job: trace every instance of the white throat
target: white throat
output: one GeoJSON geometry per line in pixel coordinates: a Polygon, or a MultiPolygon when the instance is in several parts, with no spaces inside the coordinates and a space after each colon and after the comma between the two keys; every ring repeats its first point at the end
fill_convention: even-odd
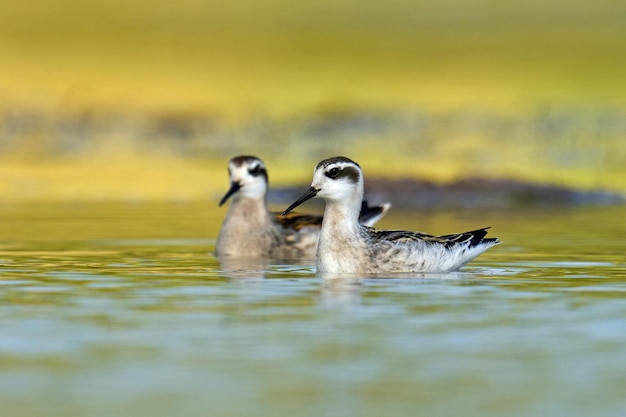
{"type": "Polygon", "coordinates": [[[317,252],[317,266],[318,272],[332,272],[345,269],[351,262],[347,259],[343,259],[345,253],[352,253],[347,248],[362,246],[362,240],[360,232],[359,215],[362,202],[362,193],[356,192],[349,201],[343,201],[327,200],[319,240],[317,252]]]}

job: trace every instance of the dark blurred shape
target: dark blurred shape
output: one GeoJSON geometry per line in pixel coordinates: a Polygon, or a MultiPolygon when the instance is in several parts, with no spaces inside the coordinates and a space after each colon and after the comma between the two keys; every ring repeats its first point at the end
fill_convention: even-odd
{"type": "MultiPolygon", "coordinates": [[[[540,184],[504,179],[467,178],[461,180],[441,185],[429,181],[409,179],[390,180],[386,179],[368,179],[365,184],[366,194],[371,201],[390,201],[394,208],[410,208],[429,209],[456,208],[479,209],[490,208],[497,209],[519,207],[547,207],[592,205],[599,206],[626,204],[626,196],[614,192],[599,190],[587,191],[547,184],[540,184]]],[[[272,202],[282,201],[287,202],[293,200],[307,185],[273,190],[269,197],[272,202]]]]}

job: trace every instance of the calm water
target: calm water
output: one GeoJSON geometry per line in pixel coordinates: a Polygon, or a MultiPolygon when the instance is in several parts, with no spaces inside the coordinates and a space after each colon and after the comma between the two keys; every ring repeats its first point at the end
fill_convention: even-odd
{"type": "Polygon", "coordinates": [[[224,210],[209,204],[19,205],[0,207],[0,408],[3,416],[373,416],[625,416],[626,412],[626,208],[582,208],[547,211],[411,213],[395,210],[379,226],[403,227],[445,234],[490,224],[504,242],[477,259],[461,273],[425,278],[371,279],[356,283],[323,282],[315,277],[313,263],[220,265],[211,253],[224,210]]]}

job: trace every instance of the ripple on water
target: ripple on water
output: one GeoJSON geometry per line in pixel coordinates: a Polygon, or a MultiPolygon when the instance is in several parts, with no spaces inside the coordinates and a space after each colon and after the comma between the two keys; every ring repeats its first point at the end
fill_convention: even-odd
{"type": "MultiPolygon", "coordinates": [[[[462,223],[451,213],[425,213],[429,230],[455,230],[491,217],[505,243],[484,254],[460,273],[399,275],[349,281],[316,279],[313,262],[221,263],[210,254],[214,241],[205,230],[217,230],[224,212],[202,206],[206,218],[197,215],[197,208],[183,205],[159,206],[159,216],[126,216],[127,206],[107,207],[106,211],[92,205],[81,224],[74,228],[75,211],[56,207],[56,226],[46,223],[47,235],[28,236],[26,230],[39,230],[35,215],[13,239],[22,243],[4,251],[0,275],[0,404],[15,417],[39,414],[42,408],[53,417],[78,414],[155,416],[168,415],[365,415],[451,415],[462,409],[469,416],[615,416],[626,408],[622,387],[626,386],[626,267],[617,255],[626,227],[616,220],[590,247],[566,236],[573,231],[592,232],[607,218],[622,219],[615,212],[553,213],[529,216],[505,212],[464,214],[462,223]]],[[[155,207],[133,205],[133,210],[150,212],[155,207]]],[[[384,221],[407,222],[390,214],[384,221]]]]}

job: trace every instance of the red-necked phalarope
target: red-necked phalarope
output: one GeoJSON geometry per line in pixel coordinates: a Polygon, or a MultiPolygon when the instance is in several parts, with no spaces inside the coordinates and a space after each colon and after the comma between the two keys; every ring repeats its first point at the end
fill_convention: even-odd
{"type": "Polygon", "coordinates": [[[348,158],[339,156],[321,161],[315,168],[311,188],[282,213],[287,214],[293,209],[313,197],[323,198],[326,203],[316,260],[318,274],[418,272],[447,272],[456,270],[479,255],[490,247],[501,242],[496,238],[484,238],[487,233],[486,228],[463,233],[441,236],[433,236],[423,233],[398,230],[378,230],[358,224],[358,215],[364,191],[362,170],[358,164],[348,158]]]}
{"type": "MultiPolygon", "coordinates": [[[[266,204],[266,194],[268,187],[268,177],[265,165],[259,158],[252,156],[238,156],[231,159],[228,167],[231,186],[219,203],[220,207],[232,196],[231,203],[217,238],[215,252],[219,256],[257,257],[264,256],[283,258],[311,258],[315,256],[322,220],[321,216],[295,213],[285,216],[268,211],[266,204]]],[[[387,203],[379,207],[369,207],[364,202],[360,221],[367,225],[374,225],[388,210],[391,204],[387,203]]]]}

